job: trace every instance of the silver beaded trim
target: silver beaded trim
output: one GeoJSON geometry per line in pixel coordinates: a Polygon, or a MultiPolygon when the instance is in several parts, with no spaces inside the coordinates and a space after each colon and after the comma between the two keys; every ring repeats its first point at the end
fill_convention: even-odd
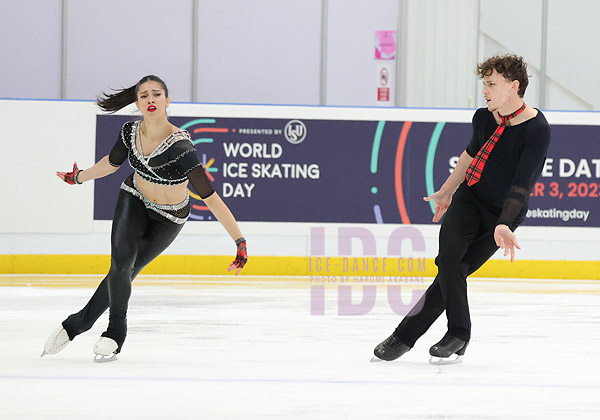
{"type": "Polygon", "coordinates": [[[140,177],[149,182],[158,185],[178,185],[182,184],[188,180],[187,177],[179,179],[173,180],[166,180],[162,178],[159,178],[164,182],[157,182],[157,178],[154,178],[140,171],[136,170],[136,172],[140,177]]]}
{"type": "Polygon", "coordinates": [[[159,169],[170,165],[176,162],[184,156],[188,154],[189,153],[196,152],[196,150],[194,149],[190,149],[186,151],[177,156],[176,158],[169,161],[164,164],[160,165],[154,167],[154,169],[159,169]]]}
{"type": "Polygon", "coordinates": [[[165,210],[177,211],[189,205],[189,194],[187,194],[186,199],[180,203],[172,205],[168,204],[159,204],[149,201],[139,190],[136,185],[134,176],[133,180],[134,188],[131,187],[123,182],[120,188],[140,199],[144,203],[145,207],[152,210],[176,224],[184,224],[187,220],[187,216],[185,219],[174,216],[165,210]]]}
{"type": "MultiPolygon", "coordinates": [[[[200,163],[190,168],[186,173],[186,174],[190,172],[196,168],[202,166],[202,164],[200,163]]],[[[186,179],[187,181],[187,178],[186,179]]]]}
{"type": "Polygon", "coordinates": [[[141,142],[140,127],[141,129],[141,121],[136,121],[135,132],[135,137],[139,140],[138,144],[134,143],[137,149],[139,143],[139,147],[138,154],[147,162],[154,157],[162,153],[168,149],[171,145],[180,140],[184,140],[185,139],[189,140],[190,136],[188,132],[184,130],[179,130],[171,134],[161,142],[157,148],[148,156],[144,156],[142,147],[141,142]]]}
{"type": "Polygon", "coordinates": [[[149,164],[149,160],[158,155],[164,152],[174,143],[181,140],[187,140],[191,142],[191,138],[188,132],[184,130],[181,130],[171,134],[165,139],[161,143],[149,156],[145,156],[140,152],[141,148],[141,137],[139,133],[140,129],[141,121],[137,120],[133,124],[130,141],[130,149],[136,157],[148,171],[151,175],[148,175],[138,172],[144,179],[156,184],[163,184],[166,180],[168,185],[176,185],[187,181],[187,177],[180,178],[175,180],[167,180],[159,176],[155,171],[157,169],[172,163],[184,156],[187,152],[179,156],[175,159],[165,164],[155,168],[152,168],[149,164]],[[139,140],[139,150],[138,147],[138,138],[139,140]]]}

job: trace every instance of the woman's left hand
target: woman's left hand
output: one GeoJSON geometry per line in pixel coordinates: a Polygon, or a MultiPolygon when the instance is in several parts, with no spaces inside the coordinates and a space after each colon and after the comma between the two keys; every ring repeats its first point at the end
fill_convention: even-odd
{"type": "Polygon", "coordinates": [[[504,249],[504,256],[507,256],[510,251],[511,262],[513,262],[515,258],[515,246],[517,249],[521,249],[517,241],[516,235],[511,231],[507,225],[500,224],[496,226],[494,233],[494,238],[497,246],[504,249]]]}
{"type": "Polygon", "coordinates": [[[236,240],[237,250],[237,254],[235,259],[229,266],[227,270],[230,271],[237,269],[236,273],[236,277],[245,265],[247,261],[247,251],[246,240],[243,238],[239,238],[241,239],[236,240]]]}

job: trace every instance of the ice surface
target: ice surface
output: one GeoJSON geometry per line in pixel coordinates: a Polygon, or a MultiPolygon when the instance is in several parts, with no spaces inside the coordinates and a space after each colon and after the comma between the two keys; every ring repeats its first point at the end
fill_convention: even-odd
{"type": "MultiPolygon", "coordinates": [[[[445,314],[410,352],[395,362],[370,363],[373,347],[389,335],[401,319],[388,305],[386,286],[378,286],[375,307],[364,315],[338,316],[338,285],[329,283],[325,290],[325,315],[311,315],[311,285],[309,279],[206,277],[140,278],[135,283],[128,316],[129,335],[117,362],[93,364],[92,346],[107,325],[107,314],[58,355],[39,357],[47,337],[67,315],[78,310],[88,301],[99,278],[55,277],[0,277],[0,419],[10,419],[457,419],[600,419],[600,365],[600,281],[500,280],[471,279],[469,289],[473,326],[472,341],[460,365],[429,366],[428,348],[445,333],[445,314]]],[[[361,303],[362,285],[353,284],[353,304],[361,303]]]]}

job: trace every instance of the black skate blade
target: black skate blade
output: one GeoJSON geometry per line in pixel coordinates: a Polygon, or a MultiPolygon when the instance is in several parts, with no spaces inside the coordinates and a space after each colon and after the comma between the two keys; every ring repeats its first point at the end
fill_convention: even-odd
{"type": "Polygon", "coordinates": [[[105,363],[112,362],[118,360],[116,354],[112,354],[109,358],[109,356],[100,355],[96,354],[94,358],[94,363],[105,363]]]}
{"type": "Polygon", "coordinates": [[[457,355],[453,355],[456,357],[440,358],[442,357],[431,356],[429,360],[429,364],[434,365],[440,366],[443,365],[449,365],[458,364],[462,363],[462,359],[457,355]]]}

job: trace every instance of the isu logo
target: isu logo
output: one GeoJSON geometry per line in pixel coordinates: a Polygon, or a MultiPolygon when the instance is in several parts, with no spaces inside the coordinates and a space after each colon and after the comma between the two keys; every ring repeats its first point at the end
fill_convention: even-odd
{"type": "Polygon", "coordinates": [[[284,135],[287,141],[293,144],[298,144],[302,142],[306,137],[307,131],[306,127],[304,123],[298,120],[290,120],[285,126],[284,131],[284,135]]]}

